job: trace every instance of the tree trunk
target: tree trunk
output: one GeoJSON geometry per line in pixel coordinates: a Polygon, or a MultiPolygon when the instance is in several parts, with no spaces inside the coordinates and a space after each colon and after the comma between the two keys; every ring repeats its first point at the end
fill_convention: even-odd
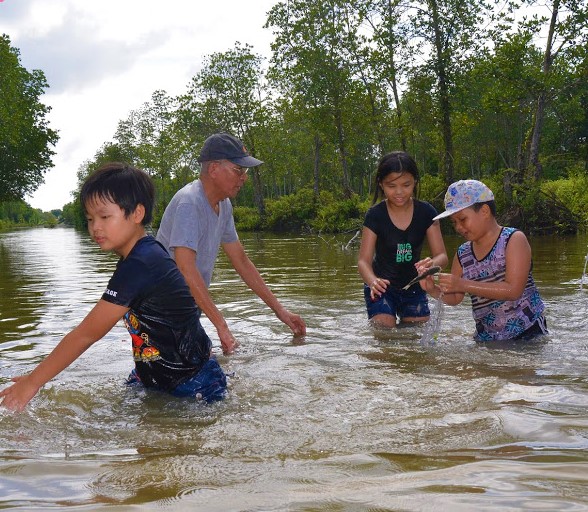
{"type": "MultiPolygon", "coordinates": [[[[400,104],[400,97],[398,89],[398,85],[396,75],[396,68],[394,60],[394,50],[390,42],[390,65],[392,71],[390,80],[389,81],[391,85],[395,102],[395,111],[398,123],[398,128],[401,145],[401,149],[405,152],[407,147],[406,134],[404,123],[404,118],[400,104]]],[[[394,15],[393,11],[392,0],[388,0],[388,11],[389,23],[388,27],[390,40],[391,43],[393,36],[392,20],[394,15]]]]}
{"type": "Polygon", "coordinates": [[[253,181],[254,195],[254,201],[256,205],[259,214],[262,219],[265,215],[265,204],[262,189],[262,185],[259,172],[258,167],[254,167],[251,171],[253,181]]]}
{"type": "Polygon", "coordinates": [[[342,117],[341,112],[338,108],[335,113],[338,138],[339,151],[341,160],[343,175],[343,184],[342,182],[344,196],[349,199],[353,194],[350,184],[346,147],[344,137],[344,132],[342,124],[342,117]]]}
{"type": "Polygon", "coordinates": [[[319,170],[320,158],[321,140],[319,135],[317,132],[314,139],[314,161],[313,174],[314,180],[313,189],[315,197],[318,197],[319,193],[319,170]]]}
{"type": "MultiPolygon", "coordinates": [[[[377,105],[376,98],[371,82],[365,74],[364,66],[358,54],[355,50],[355,47],[351,45],[349,49],[352,54],[355,61],[355,66],[356,70],[359,74],[370,103],[370,108],[371,112],[370,121],[374,129],[379,148],[379,152],[383,154],[384,148],[383,135],[380,120],[379,109],[377,105]]],[[[346,10],[346,21],[349,32],[352,31],[348,13],[346,10]]]]}
{"type": "Polygon", "coordinates": [[[454,169],[454,156],[450,110],[449,88],[447,79],[446,56],[443,46],[441,28],[436,0],[429,0],[428,3],[431,9],[431,13],[434,32],[436,55],[435,67],[437,76],[439,91],[439,105],[441,117],[440,122],[444,146],[443,163],[445,179],[447,184],[453,183],[454,169]]]}
{"type": "Polygon", "coordinates": [[[548,76],[551,70],[553,59],[552,51],[554,34],[557,21],[560,0],[553,0],[552,14],[544,56],[542,69],[544,80],[544,86],[538,97],[534,123],[529,149],[529,169],[532,178],[536,181],[542,177],[542,166],[539,160],[540,142],[543,128],[545,111],[546,97],[546,93],[545,89],[548,76]]]}
{"type": "MultiPolygon", "coordinates": [[[[265,203],[263,195],[263,187],[260,176],[258,167],[253,167],[250,171],[253,182],[254,202],[257,208],[260,217],[265,218],[265,203]]],[[[238,131],[239,138],[247,144],[248,151],[250,155],[255,156],[255,144],[252,137],[248,136],[251,132],[248,126],[247,129],[243,131],[238,131]]]]}

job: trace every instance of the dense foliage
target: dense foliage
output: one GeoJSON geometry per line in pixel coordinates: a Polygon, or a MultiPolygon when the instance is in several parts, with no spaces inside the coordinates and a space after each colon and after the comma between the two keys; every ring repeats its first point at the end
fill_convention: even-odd
{"type": "Polygon", "coordinates": [[[61,212],[57,210],[52,212],[44,212],[39,209],[35,209],[31,207],[22,200],[8,201],[0,202],[0,229],[6,229],[18,226],[39,226],[52,227],[56,226],[61,212]]]}
{"type": "Polygon", "coordinates": [[[493,4],[480,0],[436,0],[401,2],[391,0],[279,1],[268,14],[266,27],[274,32],[273,55],[267,67],[248,45],[235,44],[234,49],[210,55],[183,95],[172,97],[157,90],[150,101],[121,121],[113,139],[79,170],[81,180],[100,162],[114,155],[147,170],[155,179],[160,200],[155,224],[174,191],[198,174],[197,156],[203,140],[213,132],[225,130],[237,134],[265,165],[251,171],[251,178],[236,200],[236,220],[241,229],[337,231],[351,229],[360,224],[373,192],[375,166],[381,153],[402,148],[414,155],[423,174],[421,196],[441,208],[444,189],[452,180],[469,177],[486,180],[494,187],[504,218],[536,232],[574,231],[586,222],[585,198],[569,197],[569,183],[585,177],[588,167],[588,30],[586,1],[552,0],[544,17],[533,1],[493,4]]]}
{"type": "Polygon", "coordinates": [[[51,167],[52,146],[57,142],[58,137],[56,132],[48,128],[46,116],[50,109],[38,100],[47,86],[43,72],[39,70],[28,71],[20,65],[19,51],[11,47],[9,38],[5,35],[0,35],[0,201],[4,201],[21,199],[27,194],[35,191],[42,182],[44,173],[51,167]]]}
{"type": "MultiPolygon", "coordinates": [[[[273,32],[272,56],[267,63],[246,44],[236,43],[232,49],[207,56],[200,71],[189,82],[184,93],[172,98],[164,91],[155,91],[151,99],[120,121],[115,134],[79,170],[80,181],[104,161],[123,160],[144,169],[155,179],[158,197],[154,225],[175,191],[198,175],[197,157],[203,141],[213,132],[230,131],[242,139],[252,154],[266,162],[250,172],[250,178],[235,201],[236,220],[242,229],[337,231],[355,229],[371,201],[376,161],[385,152],[402,148],[414,156],[422,174],[420,197],[440,208],[447,183],[462,178],[483,179],[494,189],[502,218],[531,232],[573,232],[587,223],[588,189],[583,185],[588,175],[588,0],[550,0],[539,5],[535,0],[492,1],[484,0],[333,0],[287,0],[277,2],[267,15],[266,27],[273,32]]],[[[69,223],[84,224],[79,206],[75,202],[64,207],[64,217],[69,223]]]]}

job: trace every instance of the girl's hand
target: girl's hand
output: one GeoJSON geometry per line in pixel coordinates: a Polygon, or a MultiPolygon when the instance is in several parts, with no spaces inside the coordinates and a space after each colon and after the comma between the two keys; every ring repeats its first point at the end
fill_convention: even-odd
{"type": "Polygon", "coordinates": [[[427,257],[415,263],[415,266],[414,264],[416,270],[419,275],[426,271],[426,270],[432,266],[433,266],[433,262],[432,258],[428,257],[427,257]]]}
{"type": "Polygon", "coordinates": [[[386,291],[387,287],[390,283],[389,280],[380,278],[375,278],[373,282],[371,283],[370,288],[370,296],[373,301],[378,300],[382,294],[386,291]]]}

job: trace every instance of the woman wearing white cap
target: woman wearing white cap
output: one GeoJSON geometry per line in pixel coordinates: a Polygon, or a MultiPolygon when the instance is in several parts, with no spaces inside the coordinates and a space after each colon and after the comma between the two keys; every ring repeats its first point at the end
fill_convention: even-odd
{"type": "Polygon", "coordinates": [[[440,274],[436,285],[432,276],[421,281],[421,286],[434,297],[442,296],[443,301],[451,306],[461,303],[466,293],[471,296],[473,314],[476,325],[475,340],[483,342],[497,340],[526,340],[547,332],[544,314],[544,305],[532,276],[531,248],[524,233],[514,228],[500,226],[496,219],[496,209],[493,192],[483,183],[476,180],[461,180],[450,185],[445,196],[445,211],[435,218],[439,219],[450,216],[455,230],[468,241],[459,247],[452,263],[451,274],[440,274]]]}

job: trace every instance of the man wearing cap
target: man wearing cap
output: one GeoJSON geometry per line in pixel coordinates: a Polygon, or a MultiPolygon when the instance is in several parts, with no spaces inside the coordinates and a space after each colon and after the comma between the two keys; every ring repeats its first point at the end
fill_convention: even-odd
{"type": "Polygon", "coordinates": [[[164,212],[156,238],[172,255],[185,278],[198,305],[216,328],[224,353],[232,353],[238,344],[221,313],[216,306],[208,292],[218,251],[221,246],[235,269],[248,286],[271,308],[279,319],[290,327],[294,335],[304,335],[306,331],[305,323],[299,316],[287,310],[273,294],[245,252],[236,232],[230,199],[235,197],[246,181],[248,168],[264,163],[249,154],[241,141],[228,133],[219,133],[210,136],[204,143],[198,160],[202,165],[199,179],[186,185],[175,194],[164,212]]]}

